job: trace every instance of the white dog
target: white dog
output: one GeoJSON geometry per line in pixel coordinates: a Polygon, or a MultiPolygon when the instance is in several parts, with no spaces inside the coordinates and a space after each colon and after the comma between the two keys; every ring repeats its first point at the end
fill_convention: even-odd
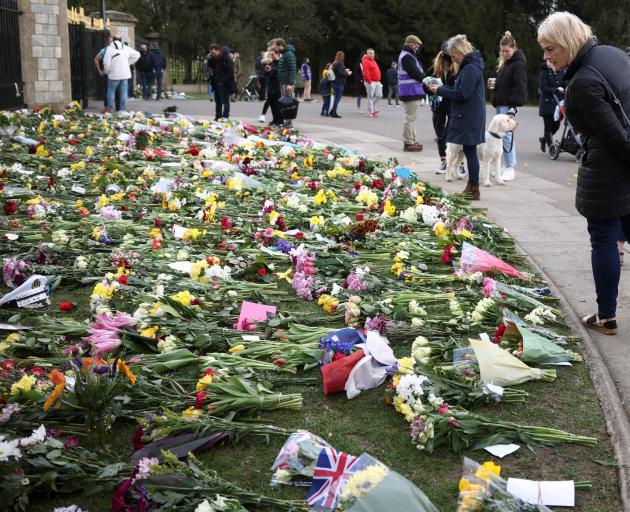
{"type": "MultiPolygon", "coordinates": [[[[496,114],[492,120],[485,134],[485,142],[477,147],[477,152],[480,162],[480,181],[486,186],[491,186],[490,177],[491,172],[494,172],[495,180],[498,185],[504,185],[505,183],[501,176],[501,159],[503,151],[503,138],[506,132],[513,131],[517,128],[517,123],[513,116],[509,116],[505,114],[496,114]]],[[[446,182],[453,182],[453,175],[463,180],[463,176],[456,171],[464,158],[463,146],[457,144],[447,143],[447,159],[446,182]]]]}

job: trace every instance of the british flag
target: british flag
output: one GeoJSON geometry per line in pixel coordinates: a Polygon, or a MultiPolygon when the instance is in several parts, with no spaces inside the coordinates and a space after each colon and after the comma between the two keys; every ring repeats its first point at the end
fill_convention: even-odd
{"type": "Polygon", "coordinates": [[[312,483],[306,498],[307,503],[311,506],[317,506],[330,509],[336,508],[341,493],[347,481],[352,475],[357,468],[358,457],[355,457],[344,452],[338,452],[332,448],[323,448],[319,454],[314,472],[312,483]]]}

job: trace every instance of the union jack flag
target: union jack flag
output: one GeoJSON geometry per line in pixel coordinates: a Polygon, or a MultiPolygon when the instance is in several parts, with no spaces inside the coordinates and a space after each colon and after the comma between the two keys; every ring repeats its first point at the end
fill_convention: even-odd
{"type": "Polygon", "coordinates": [[[347,481],[352,475],[357,468],[357,463],[359,458],[348,454],[344,452],[338,452],[332,448],[324,448],[320,451],[314,472],[312,483],[306,499],[307,503],[311,506],[318,506],[330,509],[336,508],[339,497],[347,481]]]}

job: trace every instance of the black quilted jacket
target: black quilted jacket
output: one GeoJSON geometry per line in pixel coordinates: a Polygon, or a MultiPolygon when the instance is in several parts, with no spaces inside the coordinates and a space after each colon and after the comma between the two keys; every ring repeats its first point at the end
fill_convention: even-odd
{"type": "Polygon", "coordinates": [[[565,77],[569,84],[566,95],[566,113],[574,128],[580,133],[586,150],[586,154],[579,168],[576,195],[576,208],[584,217],[598,219],[615,218],[630,215],[630,127],[626,127],[622,112],[614,104],[602,79],[588,66],[592,66],[604,76],[628,116],[630,116],[630,57],[620,49],[608,46],[596,46],[594,42],[589,42],[582,48],[568,68],[565,77]]]}

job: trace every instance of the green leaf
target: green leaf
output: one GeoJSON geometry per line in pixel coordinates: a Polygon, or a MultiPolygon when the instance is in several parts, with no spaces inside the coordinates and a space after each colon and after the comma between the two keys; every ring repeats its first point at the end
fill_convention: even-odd
{"type": "Polygon", "coordinates": [[[57,458],[61,455],[62,451],[58,449],[54,449],[47,454],[46,457],[48,460],[52,460],[57,458]]]}
{"type": "Polygon", "coordinates": [[[97,474],[97,479],[107,478],[115,476],[123,470],[128,467],[127,464],[120,462],[122,463],[116,463],[110,464],[101,469],[97,474]]]}

